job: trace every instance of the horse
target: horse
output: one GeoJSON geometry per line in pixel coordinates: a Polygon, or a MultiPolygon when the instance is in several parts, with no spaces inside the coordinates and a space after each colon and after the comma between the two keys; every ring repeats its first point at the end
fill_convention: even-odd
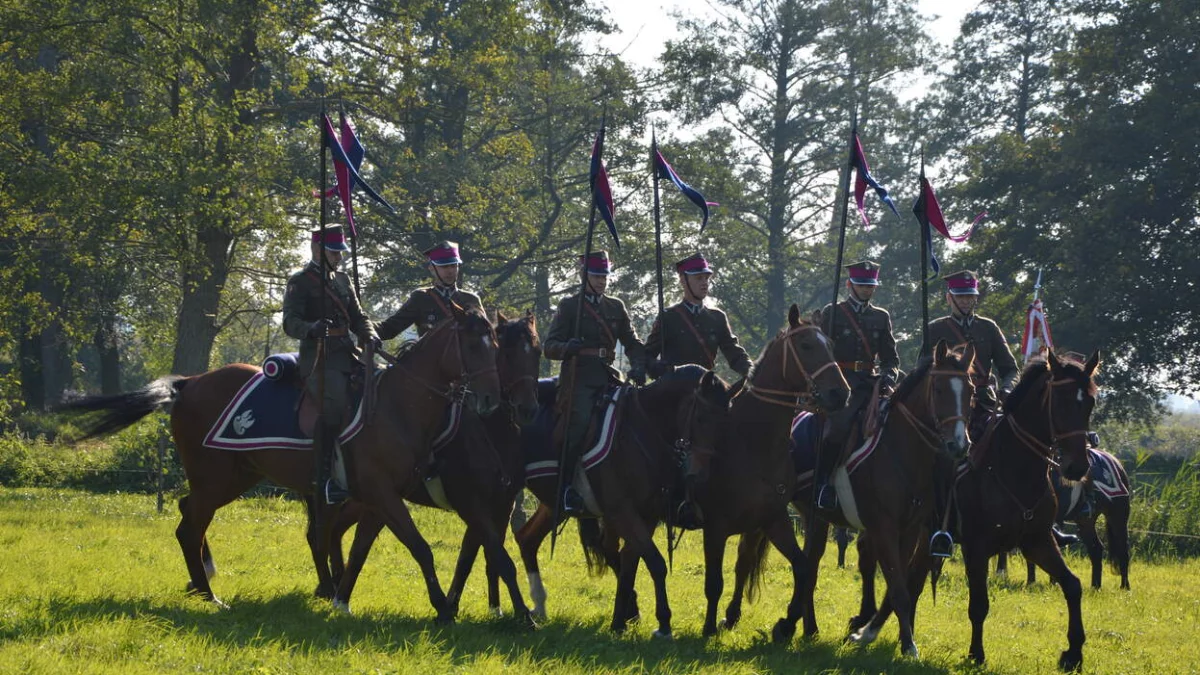
{"type": "MultiPolygon", "coordinates": [[[[797,480],[788,446],[788,431],[802,397],[808,397],[818,406],[831,412],[845,406],[850,389],[832,355],[831,343],[816,324],[800,320],[797,304],[789,309],[788,324],[764,348],[746,384],[733,401],[730,424],[723,429],[715,450],[697,481],[696,499],[704,515],[702,532],[705,557],[705,593],[707,603],[702,633],[707,637],[718,632],[716,615],[723,588],[723,559],[727,538],[740,534],[738,576],[758,579],[768,541],[786,557],[793,573],[793,592],[785,615],[771,629],[775,642],[790,641],[806,603],[803,597],[809,562],[796,539],[787,509],[797,480]]],[[[725,627],[734,628],[741,615],[741,596],[737,592],[726,611],[725,627]]]]}
{"type": "MultiPolygon", "coordinates": [[[[1079,530],[1079,537],[1085,545],[1091,564],[1091,586],[1096,589],[1101,589],[1105,548],[1099,537],[1096,526],[1099,516],[1104,516],[1110,562],[1121,578],[1120,589],[1130,590],[1128,575],[1130,559],[1128,524],[1131,511],[1131,492],[1129,476],[1123,465],[1115,455],[1093,447],[1091,451],[1099,456],[1101,462],[1110,467],[1111,478],[1116,484],[1108,487],[1117,488],[1111,492],[1095,485],[1094,475],[1099,463],[1094,462],[1087,478],[1080,482],[1060,480],[1058,491],[1061,519],[1074,522],[1079,530]],[[1081,490],[1082,494],[1072,510],[1065,506],[1070,503],[1072,490],[1081,490]]],[[[1007,574],[1006,553],[1002,552],[998,557],[996,574],[1007,574]]],[[[1027,560],[1027,584],[1035,583],[1036,567],[1027,560]]]]}
{"type": "MultiPolygon", "coordinates": [[[[355,497],[384,514],[387,524],[412,553],[420,565],[434,609],[440,621],[451,620],[446,599],[438,583],[429,546],[417,530],[399,494],[407,491],[428,454],[430,443],[447,406],[469,386],[474,392],[473,405],[480,414],[492,412],[501,395],[495,363],[496,339],[493,328],[481,311],[452,307],[453,317],[420,339],[391,367],[377,375],[375,407],[359,433],[343,445],[351,491],[355,497]]],[[[205,447],[204,437],[234,397],[260,369],[248,364],[231,364],[196,376],[166,376],[136,391],[113,396],[83,398],[64,407],[67,413],[101,412],[101,417],[89,424],[88,437],[120,430],[160,408],[170,410],[172,435],[191,491],[178,502],[181,518],[176,533],[190,578],[188,590],[220,606],[224,606],[208,584],[213,568],[205,534],[215,512],[266,478],[307,498],[310,508],[327,508],[319,498],[313,499],[315,459],[312,450],[277,449],[230,451],[205,447]]],[[[318,575],[317,597],[332,598],[334,584],[328,565],[328,526],[319,532],[309,519],[308,541],[318,575]]]]}
{"type": "MultiPolygon", "coordinates": [[[[670,489],[680,475],[680,448],[689,448],[693,452],[711,454],[718,434],[728,421],[730,391],[717,375],[697,365],[680,366],[644,388],[627,389],[627,403],[608,458],[586,471],[586,478],[609,538],[602,542],[597,521],[589,518],[578,519],[589,572],[601,573],[606,563],[618,573],[611,630],[620,635],[637,614],[634,586],[639,559],[644,562],[653,579],[656,599],[657,637],[671,639],[671,613],[666,591],[667,564],[653,539],[653,533],[668,508],[670,489]],[[624,541],[618,552],[611,548],[618,538],[624,541]]],[[[527,487],[540,501],[539,507],[515,536],[524,562],[537,617],[545,617],[546,592],[541,577],[537,554],[547,534],[556,526],[552,508],[556,498],[557,474],[527,478],[527,487]]]]}
{"type": "MultiPolygon", "coordinates": [[[[523,486],[524,464],[520,441],[520,425],[531,423],[538,410],[538,373],[541,351],[534,313],[528,311],[524,318],[511,321],[498,312],[496,329],[499,345],[496,364],[503,397],[500,410],[484,418],[469,409],[463,411],[458,433],[436,452],[440,468],[435,489],[430,481],[416,481],[405,497],[409,502],[441,508],[447,503],[466,524],[454,577],[446,595],[452,613],[456,615],[462,592],[480,547],[484,549],[489,574],[489,606],[495,615],[501,614],[497,580],[502,578],[508,589],[515,616],[529,626],[536,625],[517,585],[516,568],[504,545],[506,526],[516,495],[523,486]],[[432,491],[444,496],[444,502],[433,496],[432,491]]],[[[341,513],[333,527],[331,566],[334,577],[339,580],[339,593],[334,603],[348,612],[352,589],[370,548],[384,524],[380,516],[353,501],[341,513]],[[355,541],[359,547],[358,568],[345,569],[340,544],[346,530],[357,522],[355,541]],[[349,578],[343,595],[340,581],[349,578]]]]}
{"type": "MultiPolygon", "coordinates": [[[[1054,466],[1069,480],[1079,480],[1088,472],[1089,462],[1085,437],[1098,392],[1092,378],[1101,361],[1098,350],[1084,363],[1060,358],[1050,350],[1045,359],[1031,361],[1023,371],[1019,382],[1003,404],[1004,415],[993,419],[971,451],[969,461],[962,466],[953,492],[969,591],[969,617],[973,627],[968,657],[980,664],[984,663],[983,628],[988,612],[988,562],[993,555],[1016,548],[1060,584],[1068,609],[1068,649],[1060,654],[1058,668],[1068,671],[1082,667],[1085,636],[1081,613],[1081,584],[1065,563],[1051,531],[1057,514],[1057,499],[1048,474],[1054,466]],[[1054,460],[1054,448],[1059,448],[1060,460],[1054,460]]],[[[870,622],[871,629],[877,633],[893,610],[887,597],[870,622]]],[[[935,590],[941,558],[931,564],[935,590]]],[[[873,576],[873,561],[863,560],[859,565],[869,565],[873,576]]]]}

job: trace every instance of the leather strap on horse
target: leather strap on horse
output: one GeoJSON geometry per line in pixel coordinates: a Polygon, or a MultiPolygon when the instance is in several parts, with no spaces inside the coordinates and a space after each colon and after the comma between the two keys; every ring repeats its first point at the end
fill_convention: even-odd
{"type": "Polygon", "coordinates": [[[690,312],[680,305],[676,305],[675,309],[682,318],[684,324],[692,334],[703,351],[707,360],[705,367],[711,370],[715,364],[715,356],[709,349],[703,338],[691,319],[690,312]]]}
{"type": "Polygon", "coordinates": [[[873,361],[875,355],[872,350],[869,342],[866,336],[853,312],[849,309],[845,303],[839,303],[837,306],[847,318],[859,337],[868,361],[873,361]]]}
{"type": "Polygon", "coordinates": [[[603,317],[591,305],[586,299],[581,297],[580,300],[583,304],[584,309],[596,320],[607,338],[607,343],[610,348],[615,348],[616,344],[616,339],[611,329],[603,317]]]}

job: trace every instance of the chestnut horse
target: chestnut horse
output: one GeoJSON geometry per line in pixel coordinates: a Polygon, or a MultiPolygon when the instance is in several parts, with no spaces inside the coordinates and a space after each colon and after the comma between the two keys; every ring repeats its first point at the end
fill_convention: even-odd
{"type": "MultiPolygon", "coordinates": [[[[501,396],[495,363],[496,336],[483,312],[453,307],[453,317],[417,341],[397,364],[378,375],[376,407],[360,432],[344,445],[350,488],[355,497],[384,515],[385,521],[421,566],[431,601],[441,621],[453,618],[435,573],[431,549],[416,528],[400,495],[408,490],[427,457],[430,444],[453,397],[470,385],[477,410],[483,415],[494,409],[501,396]]],[[[232,364],[193,377],[167,376],[138,391],[114,396],[84,398],[66,406],[68,412],[102,411],[102,416],[90,425],[88,436],[119,430],[158,409],[170,407],[173,438],[191,491],[178,502],[182,517],[176,533],[190,577],[189,590],[220,605],[208,582],[212,569],[205,534],[215,512],[264,479],[311,498],[315,463],[312,450],[265,450],[231,451],[204,447],[203,440],[226,406],[259,368],[245,364],[232,364]]],[[[309,521],[308,540],[318,574],[317,596],[332,597],[334,584],[328,566],[328,530],[318,533],[309,521]]],[[[325,509],[321,499],[309,499],[309,504],[325,509]]]]}
{"type": "MultiPolygon", "coordinates": [[[[529,311],[523,319],[510,321],[498,313],[496,330],[499,343],[496,365],[503,395],[501,408],[487,418],[465,409],[457,435],[438,451],[439,477],[446,501],[466,524],[454,577],[447,594],[450,611],[456,614],[463,589],[479,550],[483,546],[489,572],[489,606],[497,616],[501,608],[496,578],[506,582],[516,617],[531,626],[534,621],[518,587],[516,567],[504,546],[506,527],[516,495],[524,485],[524,461],[520,439],[520,424],[531,422],[538,409],[537,384],[541,351],[534,314],[529,311]]],[[[384,524],[379,515],[352,501],[343,509],[334,526],[331,560],[333,576],[345,583],[344,591],[340,587],[334,603],[348,611],[352,589],[370,548],[384,524]],[[360,565],[344,570],[340,542],[347,529],[356,522],[357,556],[350,554],[360,565]]],[[[410,502],[440,508],[423,481],[416,481],[405,498],[410,502]]]]}

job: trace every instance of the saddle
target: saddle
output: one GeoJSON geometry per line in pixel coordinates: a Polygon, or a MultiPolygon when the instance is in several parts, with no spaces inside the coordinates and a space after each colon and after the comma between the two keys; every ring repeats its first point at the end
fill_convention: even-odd
{"type": "MultiPolygon", "coordinates": [[[[603,394],[594,401],[587,433],[585,437],[584,448],[594,448],[601,445],[607,438],[610,442],[617,434],[623,422],[630,397],[622,394],[622,389],[632,389],[632,387],[611,382],[606,388],[603,394]]],[[[565,437],[569,420],[563,414],[557,414],[552,440],[556,447],[562,447],[565,437]]]]}
{"type": "MultiPolygon", "coordinates": [[[[307,379],[298,373],[294,379],[294,384],[300,391],[300,395],[296,405],[297,422],[302,433],[308,438],[313,438],[317,419],[321,412],[321,402],[316,399],[307,388],[307,379]]],[[[341,419],[345,421],[350,420],[362,400],[365,390],[364,384],[366,367],[355,367],[349,377],[346,406],[342,411],[341,419]]],[[[374,381],[374,387],[378,387],[379,377],[374,381]]]]}

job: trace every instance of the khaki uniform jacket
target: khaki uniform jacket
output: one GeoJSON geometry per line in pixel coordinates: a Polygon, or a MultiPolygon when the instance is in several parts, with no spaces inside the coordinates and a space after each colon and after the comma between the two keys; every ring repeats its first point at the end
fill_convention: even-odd
{"type": "Polygon", "coordinates": [[[362,311],[347,274],[337,271],[330,273],[326,284],[327,292],[323,298],[319,264],[312,262],[289,278],[283,302],[283,327],[286,334],[300,341],[300,373],[307,377],[313,370],[321,339],[307,337],[311,323],[328,317],[333,323],[326,346],[326,367],[334,371],[349,373],[354,368],[356,348],[348,333],[356,334],[363,343],[375,334],[371,323],[362,311]]]}
{"type": "Polygon", "coordinates": [[[817,313],[816,320],[833,342],[833,354],[848,380],[862,379],[861,375],[871,375],[877,365],[878,373],[885,383],[894,385],[898,379],[899,360],[889,312],[867,302],[859,312],[855,312],[853,302],[845,300],[837,304],[837,308],[827,305],[817,313]],[[862,369],[856,371],[851,364],[859,364],[862,369]]]}
{"type": "MultiPolygon", "coordinates": [[[[644,345],[633,328],[624,303],[618,299],[602,295],[597,302],[586,301],[603,321],[603,326],[586,307],[580,314],[581,320],[579,335],[583,343],[583,350],[605,349],[604,357],[580,355],[578,359],[576,386],[601,387],[609,380],[616,342],[620,342],[623,346],[633,369],[644,368],[644,345]]],[[[580,293],[563,299],[558,307],[549,331],[543,343],[544,353],[548,359],[564,361],[560,373],[565,377],[570,370],[566,358],[566,344],[575,334],[575,321],[580,300],[580,293]]]]}
{"type": "Polygon", "coordinates": [[[722,353],[732,369],[745,377],[751,368],[751,359],[732,331],[725,313],[718,309],[703,306],[693,314],[685,303],[681,302],[664,310],[657,318],[647,339],[645,352],[647,359],[659,359],[671,365],[698,364],[711,370],[715,365],[715,359],[718,352],[722,353]]]}
{"type": "Polygon", "coordinates": [[[927,342],[922,351],[922,356],[929,355],[939,340],[945,340],[948,345],[953,347],[968,343],[974,344],[976,352],[975,357],[976,367],[981,376],[975,381],[977,395],[988,396],[985,392],[994,367],[1000,390],[1011,390],[1019,370],[1002,332],[994,321],[980,316],[973,316],[964,324],[949,315],[930,322],[927,329],[927,342]]]}
{"type": "Polygon", "coordinates": [[[387,340],[395,337],[414,324],[417,326],[418,335],[422,336],[443,320],[447,319],[450,302],[456,303],[464,309],[476,308],[482,310],[481,302],[478,296],[465,290],[455,289],[448,299],[433,286],[414,291],[400,309],[377,326],[377,332],[381,339],[387,340]]]}

